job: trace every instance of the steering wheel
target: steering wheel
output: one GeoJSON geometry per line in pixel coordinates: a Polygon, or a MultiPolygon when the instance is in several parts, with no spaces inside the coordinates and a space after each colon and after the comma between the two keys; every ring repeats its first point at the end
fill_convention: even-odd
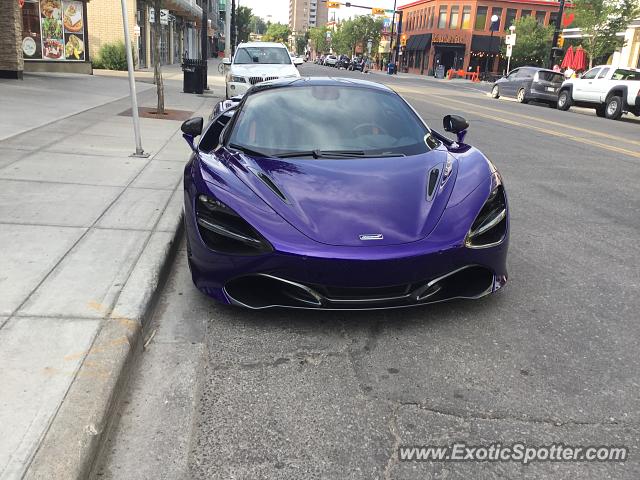
{"type": "Polygon", "coordinates": [[[389,135],[387,131],[382,127],[378,125],[371,123],[363,123],[354,127],[352,131],[355,133],[359,130],[366,128],[370,128],[370,134],[380,135],[379,134],[389,135]]]}

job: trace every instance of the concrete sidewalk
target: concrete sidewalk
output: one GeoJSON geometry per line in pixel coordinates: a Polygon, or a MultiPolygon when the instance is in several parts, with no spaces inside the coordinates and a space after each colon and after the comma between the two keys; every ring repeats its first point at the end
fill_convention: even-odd
{"type": "MultiPolygon", "coordinates": [[[[0,119],[0,189],[0,426],[0,479],[87,479],[109,420],[109,412],[126,377],[128,366],[143,332],[143,322],[181,228],[182,204],[181,175],[190,150],[179,133],[180,121],[141,119],[143,146],[150,158],[133,158],[134,144],[131,117],[118,115],[130,107],[126,79],[118,76],[26,75],[24,82],[0,82],[2,105],[0,119]],[[12,107],[5,109],[5,98],[12,107]]],[[[211,75],[212,94],[200,96],[181,93],[182,77],[171,69],[165,77],[166,107],[207,117],[222,90],[219,77],[211,75]]],[[[155,87],[138,83],[140,106],[155,105],[155,87]]]]}

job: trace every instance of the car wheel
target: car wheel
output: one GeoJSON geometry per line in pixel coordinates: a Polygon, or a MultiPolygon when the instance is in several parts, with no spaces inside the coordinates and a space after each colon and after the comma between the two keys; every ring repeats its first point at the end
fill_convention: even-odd
{"type": "Polygon", "coordinates": [[[606,105],[599,105],[595,107],[596,115],[599,117],[605,117],[606,115],[606,105]]]}
{"type": "Polygon", "coordinates": [[[564,111],[568,110],[571,106],[572,100],[571,101],[571,96],[568,90],[564,90],[560,92],[557,103],[557,108],[560,110],[564,111]]]}
{"type": "Polygon", "coordinates": [[[498,99],[500,96],[499,90],[499,86],[498,85],[494,85],[491,92],[491,97],[495,99],[498,99]]]}
{"type": "Polygon", "coordinates": [[[522,103],[524,104],[528,103],[528,99],[527,101],[526,96],[524,88],[522,88],[518,91],[517,95],[516,100],[517,98],[518,103],[522,103]]]}
{"type": "Polygon", "coordinates": [[[606,104],[606,108],[605,113],[606,118],[614,120],[618,120],[622,115],[622,101],[621,97],[617,96],[613,96],[608,99],[606,104]]]}

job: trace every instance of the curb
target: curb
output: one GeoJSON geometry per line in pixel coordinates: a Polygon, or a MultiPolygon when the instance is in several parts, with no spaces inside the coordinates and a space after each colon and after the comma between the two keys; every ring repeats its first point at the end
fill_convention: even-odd
{"type": "Polygon", "coordinates": [[[175,215],[175,211],[167,207],[158,222],[168,222],[176,227],[173,231],[153,231],[140,257],[134,267],[111,314],[104,319],[101,327],[24,477],[25,480],[87,480],[91,475],[111,426],[113,413],[124,391],[137,353],[141,351],[143,328],[156,303],[162,286],[177,252],[179,242],[184,230],[183,215],[181,210],[177,218],[167,219],[163,217],[175,215]]]}

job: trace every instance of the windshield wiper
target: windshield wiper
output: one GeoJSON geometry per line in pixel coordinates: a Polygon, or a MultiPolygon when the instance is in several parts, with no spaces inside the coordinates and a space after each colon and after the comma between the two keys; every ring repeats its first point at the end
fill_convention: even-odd
{"type": "Polygon", "coordinates": [[[228,147],[234,149],[234,150],[238,150],[249,155],[267,158],[271,157],[273,156],[262,152],[261,152],[236,144],[229,144],[228,147]]]}
{"type": "Polygon", "coordinates": [[[316,149],[314,150],[285,152],[272,155],[279,158],[312,157],[316,159],[321,158],[351,158],[364,157],[366,152],[359,150],[322,150],[316,149]]]}

